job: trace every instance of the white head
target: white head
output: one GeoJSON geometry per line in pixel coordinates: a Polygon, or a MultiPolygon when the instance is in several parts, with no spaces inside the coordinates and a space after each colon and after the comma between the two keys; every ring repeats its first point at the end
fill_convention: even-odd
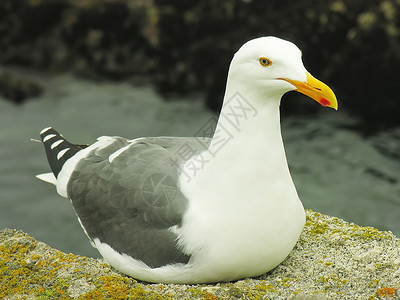
{"type": "Polygon", "coordinates": [[[335,96],[330,88],[310,75],[304,67],[301,57],[302,54],[299,48],[291,42],[274,37],[269,36],[254,39],[247,42],[239,49],[232,60],[229,71],[228,78],[228,85],[233,89],[243,87],[249,91],[255,91],[262,97],[276,98],[280,99],[283,94],[294,89],[310,97],[318,102],[322,105],[337,109],[337,102],[335,96]]]}

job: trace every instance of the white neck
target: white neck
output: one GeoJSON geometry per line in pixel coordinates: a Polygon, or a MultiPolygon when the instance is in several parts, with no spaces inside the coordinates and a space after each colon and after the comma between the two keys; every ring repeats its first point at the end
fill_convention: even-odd
{"type": "MultiPolygon", "coordinates": [[[[280,111],[279,113],[280,99],[287,90],[275,81],[264,83],[265,88],[262,90],[246,78],[229,73],[228,77],[226,90],[223,105],[214,136],[209,148],[209,152],[216,153],[216,159],[225,159],[224,156],[231,152],[239,151],[244,156],[259,153],[261,157],[268,158],[268,147],[277,147],[280,149],[272,149],[276,152],[278,150],[284,153],[280,127],[280,111]],[[221,147],[221,137],[229,139],[223,147],[221,147]]],[[[257,164],[261,163],[256,161],[257,164]]]]}
{"type": "Polygon", "coordinates": [[[250,103],[247,99],[251,99],[248,94],[236,93],[229,97],[227,102],[223,106],[213,138],[208,151],[215,154],[215,159],[222,159],[229,153],[235,153],[240,156],[244,156],[253,153],[262,152],[264,158],[268,152],[263,152],[265,147],[272,146],[279,146],[280,150],[283,150],[280,124],[279,101],[267,101],[260,106],[254,101],[250,103]]]}
{"type": "Polygon", "coordinates": [[[242,85],[234,85],[235,80],[227,80],[233,84],[228,83],[223,106],[220,115],[215,133],[208,152],[214,154],[213,160],[224,162],[230,165],[237,165],[241,172],[253,172],[254,169],[260,169],[267,170],[276,163],[279,156],[280,163],[285,162],[281,166],[287,166],[280,126],[280,110],[279,112],[280,99],[284,92],[276,91],[271,94],[266,93],[260,94],[257,89],[247,89],[242,85]],[[221,140],[225,141],[224,146],[221,140]]]}
{"type": "Polygon", "coordinates": [[[216,130],[212,141],[208,149],[185,166],[187,174],[192,175],[189,182],[182,182],[183,190],[193,193],[203,194],[202,200],[207,199],[214,201],[213,192],[216,196],[222,190],[225,196],[215,201],[228,202],[242,201],[237,197],[242,194],[246,194],[251,201],[261,201],[266,202],[265,196],[270,194],[271,198],[266,201],[274,201],[273,197],[281,192],[280,188],[288,185],[292,187],[292,192],[297,197],[288,168],[280,128],[280,117],[279,110],[280,98],[283,92],[276,92],[272,95],[265,94],[261,95],[249,90],[243,89],[239,90],[230,87],[235,85],[228,85],[223,105],[216,130]],[[245,183],[241,186],[251,187],[251,191],[241,191],[242,187],[236,183],[245,183]],[[210,180],[218,187],[214,192],[210,185],[210,180]],[[195,163],[199,169],[194,174],[192,170],[195,163]]]}

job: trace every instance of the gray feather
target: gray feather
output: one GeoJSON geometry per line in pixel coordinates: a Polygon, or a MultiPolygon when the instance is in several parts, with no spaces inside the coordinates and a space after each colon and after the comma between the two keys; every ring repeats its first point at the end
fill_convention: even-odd
{"type": "Polygon", "coordinates": [[[189,147],[197,153],[204,151],[210,143],[210,139],[161,137],[159,138],[145,138],[129,147],[110,162],[108,157],[116,151],[130,144],[126,139],[116,138],[114,142],[108,146],[99,150],[94,150],[85,158],[79,161],[74,170],[68,183],[67,192],[80,219],[90,238],[97,238],[102,242],[107,244],[120,253],[124,253],[142,261],[153,268],[175,263],[187,263],[190,257],[177,248],[177,235],[168,229],[172,226],[179,226],[189,203],[179,189],[177,181],[180,174],[180,166],[186,160],[179,153],[180,147],[189,147]]]}

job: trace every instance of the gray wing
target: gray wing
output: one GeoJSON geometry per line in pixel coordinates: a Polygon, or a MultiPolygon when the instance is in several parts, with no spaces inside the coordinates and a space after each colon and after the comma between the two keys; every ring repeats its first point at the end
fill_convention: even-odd
{"type": "Polygon", "coordinates": [[[68,182],[67,193],[82,224],[91,240],[98,238],[101,242],[109,245],[115,250],[140,260],[152,267],[158,267],[174,263],[187,263],[190,257],[179,250],[177,246],[177,235],[168,228],[180,225],[187,206],[187,200],[181,192],[177,181],[181,171],[180,167],[187,158],[188,148],[192,153],[200,153],[208,147],[210,139],[188,138],[144,138],[137,142],[130,142],[121,138],[115,138],[114,142],[105,148],[93,150],[89,155],[79,161],[75,167],[68,182]],[[120,153],[111,159],[110,156],[120,149],[120,153]]]}

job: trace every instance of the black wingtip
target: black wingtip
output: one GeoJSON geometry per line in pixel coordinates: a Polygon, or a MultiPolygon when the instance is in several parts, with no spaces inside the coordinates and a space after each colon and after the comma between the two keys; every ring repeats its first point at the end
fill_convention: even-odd
{"type": "Polygon", "coordinates": [[[48,161],[53,174],[57,177],[61,169],[66,161],[73,156],[78,152],[86,146],[76,145],[69,142],[60,134],[56,130],[51,127],[47,127],[40,132],[40,136],[41,140],[44,145],[48,161]]]}

